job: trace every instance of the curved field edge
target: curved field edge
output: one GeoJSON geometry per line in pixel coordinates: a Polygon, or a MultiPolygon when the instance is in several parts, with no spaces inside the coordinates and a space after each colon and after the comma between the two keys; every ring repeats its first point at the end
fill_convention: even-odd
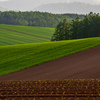
{"type": "Polygon", "coordinates": [[[25,44],[9,46],[1,46],[0,49],[0,76],[10,73],[14,72],[31,67],[45,62],[53,60],[69,55],[82,51],[87,49],[92,48],[96,46],[99,46],[100,44],[100,37],[97,37],[93,38],[89,38],[73,40],[62,41],[56,42],[58,41],[53,42],[43,43],[25,44]]]}

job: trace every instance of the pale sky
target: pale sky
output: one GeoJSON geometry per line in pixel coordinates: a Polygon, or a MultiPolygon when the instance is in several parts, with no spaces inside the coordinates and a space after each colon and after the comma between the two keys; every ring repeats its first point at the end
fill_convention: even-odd
{"type": "MultiPolygon", "coordinates": [[[[52,2],[58,2],[56,3],[61,2],[71,2],[75,1],[80,2],[93,3],[97,3],[95,4],[100,3],[100,0],[23,0],[26,1],[31,2],[29,1],[38,2],[43,2],[43,1],[47,3],[52,3],[50,2],[54,3],[52,2]]],[[[4,2],[7,1],[5,2],[10,1],[16,1],[14,0],[0,0],[0,2],[4,2]]],[[[21,0],[17,0],[17,2],[23,1],[21,0]]]]}
{"type": "Polygon", "coordinates": [[[30,10],[41,5],[51,3],[64,3],[77,2],[81,2],[93,4],[100,4],[100,0],[0,0],[0,6],[7,7],[5,8],[11,9],[24,10],[30,10]]]}

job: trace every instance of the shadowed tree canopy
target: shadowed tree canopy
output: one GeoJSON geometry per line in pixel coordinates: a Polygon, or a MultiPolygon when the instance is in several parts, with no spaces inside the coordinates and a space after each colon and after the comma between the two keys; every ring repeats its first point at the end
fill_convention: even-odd
{"type": "Polygon", "coordinates": [[[53,35],[51,39],[51,41],[58,41],[62,40],[75,39],[84,38],[95,37],[99,37],[100,35],[100,15],[92,12],[88,13],[90,14],[85,15],[84,19],[82,20],[81,21],[79,17],[78,17],[74,20],[73,20],[70,22],[69,22],[65,19],[64,18],[63,22],[60,22],[55,29],[55,33],[53,35]]]}
{"type": "Polygon", "coordinates": [[[6,24],[17,25],[32,26],[48,27],[56,27],[58,23],[64,19],[67,19],[70,23],[70,21],[78,16],[81,18],[85,16],[84,15],[80,15],[72,14],[68,15],[70,14],[53,14],[45,12],[37,12],[39,11],[33,12],[34,11],[27,12],[29,11],[23,12],[19,11],[19,12],[10,11],[6,11],[4,12],[0,12],[0,24],[6,24]]]}

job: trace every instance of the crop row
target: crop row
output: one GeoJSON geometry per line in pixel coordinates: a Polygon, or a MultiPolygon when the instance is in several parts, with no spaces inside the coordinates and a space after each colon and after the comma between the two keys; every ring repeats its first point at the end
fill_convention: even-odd
{"type": "Polygon", "coordinates": [[[55,80],[49,81],[10,81],[0,82],[0,99],[3,100],[1,99],[6,99],[8,100],[13,98],[15,100],[19,100],[21,99],[28,100],[29,97],[29,100],[33,99],[31,100],[90,100],[88,99],[95,100],[100,100],[100,80],[98,79],[94,80],[66,80],[62,81],[64,80],[59,81],[55,80]],[[55,85],[56,84],[58,85],[55,85]]]}
{"type": "Polygon", "coordinates": [[[27,97],[28,96],[24,97],[12,97],[14,96],[11,97],[7,98],[9,97],[0,99],[1,100],[100,100],[100,97],[31,97],[33,96],[27,97]]]}

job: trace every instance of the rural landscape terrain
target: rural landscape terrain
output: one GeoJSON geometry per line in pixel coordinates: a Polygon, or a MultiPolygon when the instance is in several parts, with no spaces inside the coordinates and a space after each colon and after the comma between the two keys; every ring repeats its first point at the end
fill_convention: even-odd
{"type": "Polygon", "coordinates": [[[63,100],[72,99],[70,100],[76,99],[83,100],[87,99],[87,97],[92,100],[95,98],[99,100],[99,82],[100,74],[99,76],[100,65],[99,61],[100,57],[100,37],[87,38],[81,39],[67,40],[50,42],[50,38],[53,34],[52,33],[54,32],[54,28],[33,27],[27,26],[5,25],[0,25],[0,58],[0,99],[12,99],[12,98],[17,100],[22,98],[27,100],[28,98],[36,100],[42,100],[40,99],[47,100],[63,100]],[[97,90],[93,89],[96,88],[97,90]],[[99,80],[94,80],[97,79],[99,80]]]}
{"type": "MultiPolygon", "coordinates": [[[[100,14],[96,13],[99,8],[99,4],[95,5],[83,2],[55,3],[56,1],[52,3],[52,0],[48,3],[41,3],[41,5],[34,6],[32,9],[36,11],[19,11],[17,7],[13,7],[16,1],[16,6],[19,1],[14,0],[8,1],[10,0],[1,0],[0,3],[0,62],[0,100],[100,100],[100,14]],[[76,12],[75,8],[82,7],[82,9],[76,11],[78,14],[74,13],[76,12]],[[13,4],[12,6],[14,10],[9,10],[11,9],[10,5],[13,4]],[[82,14],[87,12],[84,10],[87,9],[88,14],[82,14]],[[61,8],[59,11],[59,5],[61,8]],[[49,13],[53,11],[55,13],[49,13]],[[89,11],[94,8],[91,12],[89,11]],[[63,11],[66,12],[68,13],[63,13],[63,11]],[[47,12],[44,11],[47,10],[47,12]],[[79,13],[82,12],[84,13],[79,13]]],[[[26,6],[24,4],[22,8],[19,4],[19,8],[22,9],[26,6]]],[[[25,3],[29,4],[28,0],[24,0],[25,3]]],[[[93,0],[90,1],[94,4],[93,0]]],[[[100,2],[98,0],[96,3],[100,2]]],[[[41,2],[42,0],[38,1],[41,2]]],[[[32,2],[36,0],[31,1],[32,2]]]]}

